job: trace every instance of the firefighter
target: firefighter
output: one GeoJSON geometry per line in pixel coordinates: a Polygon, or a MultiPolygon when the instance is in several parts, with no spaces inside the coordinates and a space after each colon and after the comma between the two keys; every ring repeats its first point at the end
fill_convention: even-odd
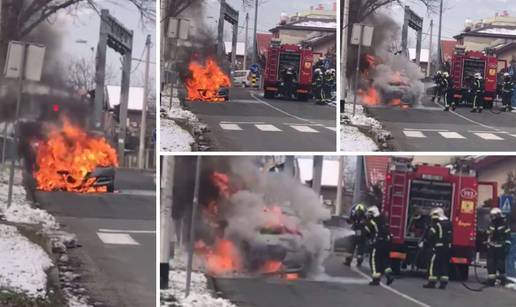
{"type": "Polygon", "coordinates": [[[356,249],[356,262],[357,267],[360,267],[363,261],[363,256],[365,248],[366,243],[364,233],[364,227],[366,220],[366,207],[363,203],[359,203],[352,207],[351,212],[349,218],[347,222],[352,225],[352,229],[355,233],[352,240],[351,255],[346,258],[344,264],[349,267],[351,263],[356,249]]]}
{"type": "Polygon", "coordinates": [[[445,289],[448,283],[449,278],[448,273],[450,257],[450,253],[452,238],[452,227],[451,223],[444,213],[443,208],[436,208],[431,211],[431,223],[423,239],[419,244],[420,249],[426,244],[433,249],[432,250],[431,256],[428,269],[428,282],[422,286],[425,288],[435,288],[437,281],[440,281],[439,289],[445,289]]]}
{"type": "Polygon", "coordinates": [[[484,107],[483,99],[484,89],[484,84],[481,73],[475,73],[474,75],[474,79],[473,81],[471,90],[473,95],[473,99],[472,108],[471,112],[482,112],[482,111],[484,107]]]}
{"type": "Polygon", "coordinates": [[[284,70],[282,74],[284,85],[285,96],[289,99],[291,99],[295,90],[294,86],[297,79],[297,77],[293,67],[289,66],[284,70]]]}
{"type": "Polygon", "coordinates": [[[506,255],[509,251],[511,246],[510,235],[511,230],[506,219],[499,208],[493,208],[490,212],[490,216],[491,222],[488,228],[487,233],[488,238],[487,243],[487,264],[488,276],[487,285],[494,286],[497,279],[500,280],[501,285],[505,285],[507,281],[505,274],[505,262],[506,255]]]}
{"type": "Polygon", "coordinates": [[[331,69],[327,69],[324,74],[324,93],[325,101],[331,101],[332,94],[331,93],[336,81],[333,77],[333,74],[331,69]]]}
{"type": "Polygon", "coordinates": [[[438,102],[440,102],[441,96],[441,85],[442,73],[441,71],[437,71],[435,75],[433,77],[433,81],[435,85],[433,97],[432,95],[432,101],[435,101],[436,96],[438,98],[438,102]]]}
{"type": "Polygon", "coordinates": [[[370,206],[366,212],[366,223],[364,226],[364,230],[367,237],[370,241],[372,247],[370,255],[370,263],[372,275],[372,280],[368,285],[376,286],[380,284],[382,274],[385,274],[387,281],[387,285],[390,285],[394,280],[392,276],[392,270],[390,266],[389,255],[390,251],[391,237],[388,224],[384,215],[381,215],[377,206],[370,206]]]}
{"type": "Polygon", "coordinates": [[[502,96],[503,106],[503,111],[507,111],[510,112],[512,111],[511,102],[513,88],[514,84],[511,79],[511,78],[508,72],[504,73],[504,81],[502,85],[502,96]]]}
{"type": "Polygon", "coordinates": [[[317,103],[319,103],[323,100],[324,96],[323,92],[324,84],[324,78],[322,70],[319,67],[314,70],[312,86],[313,90],[313,95],[317,103]]]}
{"type": "Polygon", "coordinates": [[[453,98],[453,81],[451,77],[449,76],[448,72],[444,72],[442,75],[441,82],[441,92],[443,96],[444,104],[444,111],[448,111],[451,105],[452,110],[455,110],[455,102],[453,98]]]}

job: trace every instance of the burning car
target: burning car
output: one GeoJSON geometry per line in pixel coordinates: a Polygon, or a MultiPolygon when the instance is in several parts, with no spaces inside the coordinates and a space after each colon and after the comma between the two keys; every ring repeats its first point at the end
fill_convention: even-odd
{"type": "Polygon", "coordinates": [[[113,192],[115,173],[114,167],[118,166],[118,161],[116,151],[107,141],[104,137],[88,133],[64,118],[62,126],[51,126],[45,138],[33,142],[32,147],[35,154],[35,161],[33,177],[36,181],[38,190],[45,191],[63,191],[84,193],[89,192],[113,192]]]}
{"type": "Polygon", "coordinates": [[[219,102],[229,101],[229,87],[231,86],[231,82],[230,78],[222,69],[213,58],[208,58],[204,64],[193,60],[188,67],[190,74],[186,80],[185,85],[187,92],[187,100],[190,101],[219,102]]]}

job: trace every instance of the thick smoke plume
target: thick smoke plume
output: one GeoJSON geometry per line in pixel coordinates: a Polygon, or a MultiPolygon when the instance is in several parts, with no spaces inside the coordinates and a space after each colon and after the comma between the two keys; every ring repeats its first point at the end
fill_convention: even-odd
{"type": "MultiPolygon", "coordinates": [[[[400,48],[396,43],[401,41],[400,26],[385,11],[377,11],[364,20],[365,24],[374,26],[374,30],[373,39],[371,47],[363,48],[360,61],[360,68],[362,73],[362,77],[358,85],[363,92],[372,86],[377,92],[379,97],[380,103],[387,104],[392,103],[393,100],[401,100],[402,103],[414,105],[418,104],[424,92],[424,86],[421,80],[424,76],[419,67],[405,56],[400,53],[400,48]],[[374,55],[374,64],[367,60],[367,55],[374,55]]],[[[356,64],[356,50],[350,50],[348,61],[348,65],[354,68],[356,64]]]]}
{"type": "MultiPolygon", "coordinates": [[[[300,243],[298,248],[307,250],[311,257],[306,270],[309,276],[317,275],[323,271],[322,263],[324,259],[324,253],[329,247],[329,230],[322,225],[322,221],[330,218],[330,212],[323,205],[317,194],[294,177],[286,173],[276,173],[264,171],[260,166],[259,158],[225,157],[203,158],[203,167],[199,199],[201,207],[196,232],[196,239],[201,240],[208,245],[213,245],[217,238],[231,241],[240,251],[243,262],[249,261],[254,257],[267,257],[261,253],[256,251],[249,255],[244,255],[243,248],[251,246],[259,240],[261,229],[276,222],[275,209],[282,208],[281,223],[287,230],[293,233],[292,237],[300,243]],[[222,189],[214,182],[213,177],[215,173],[228,177],[228,189],[222,189]],[[207,219],[205,215],[216,214],[216,222],[212,219],[207,219]],[[216,203],[216,209],[212,206],[216,203]]],[[[183,198],[185,192],[190,196],[192,180],[188,174],[193,174],[192,165],[185,160],[179,160],[176,165],[182,165],[189,164],[189,172],[182,166],[176,171],[175,182],[180,185],[174,188],[175,219],[187,217],[190,213],[187,200],[183,198]]]]}

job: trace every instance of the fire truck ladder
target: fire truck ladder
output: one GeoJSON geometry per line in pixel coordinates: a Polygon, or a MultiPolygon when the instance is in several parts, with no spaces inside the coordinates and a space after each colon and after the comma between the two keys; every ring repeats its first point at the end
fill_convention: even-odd
{"type": "Polygon", "coordinates": [[[279,48],[271,48],[270,51],[271,54],[268,56],[268,60],[271,62],[267,64],[267,66],[269,70],[268,79],[272,80],[276,80],[278,77],[279,48]]]}
{"type": "Polygon", "coordinates": [[[393,176],[393,182],[391,194],[391,201],[389,221],[390,227],[392,231],[392,235],[397,239],[401,239],[403,235],[404,231],[403,226],[403,213],[405,205],[406,185],[407,175],[404,173],[395,173],[393,176]]]}

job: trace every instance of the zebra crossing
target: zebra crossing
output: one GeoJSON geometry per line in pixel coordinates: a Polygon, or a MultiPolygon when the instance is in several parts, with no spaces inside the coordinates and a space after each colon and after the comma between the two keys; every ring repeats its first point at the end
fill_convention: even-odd
{"type": "Polygon", "coordinates": [[[96,233],[98,237],[104,244],[109,245],[128,245],[137,246],[141,244],[136,240],[134,238],[131,234],[155,234],[155,231],[147,230],[127,230],[105,229],[99,229],[96,233]]]}
{"type": "Polygon", "coordinates": [[[229,131],[241,131],[251,129],[253,129],[264,132],[275,132],[292,131],[304,133],[318,133],[330,131],[336,132],[336,127],[331,127],[320,124],[300,124],[288,123],[274,124],[262,122],[220,122],[219,126],[222,130],[229,131]]]}
{"type": "Polygon", "coordinates": [[[438,135],[445,139],[466,140],[476,140],[495,141],[516,140],[516,133],[511,133],[504,131],[463,131],[459,132],[446,130],[434,129],[404,129],[402,131],[406,138],[422,139],[438,135]]]}

